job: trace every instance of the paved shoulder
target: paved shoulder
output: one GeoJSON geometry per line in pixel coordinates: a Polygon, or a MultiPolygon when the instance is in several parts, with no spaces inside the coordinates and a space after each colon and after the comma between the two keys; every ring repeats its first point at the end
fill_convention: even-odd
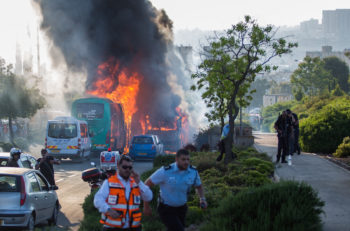
{"type": "MultiPolygon", "coordinates": [[[[301,155],[293,155],[292,160],[292,165],[284,164],[280,164],[276,165],[276,174],[281,178],[279,179],[302,181],[306,182],[319,192],[320,198],[325,201],[325,205],[324,209],[325,213],[323,217],[324,226],[324,230],[350,230],[350,221],[349,217],[350,211],[350,172],[325,159],[313,154],[302,153],[301,155]]],[[[263,134],[258,134],[255,145],[259,151],[267,152],[275,161],[277,139],[275,136],[263,134]]]]}

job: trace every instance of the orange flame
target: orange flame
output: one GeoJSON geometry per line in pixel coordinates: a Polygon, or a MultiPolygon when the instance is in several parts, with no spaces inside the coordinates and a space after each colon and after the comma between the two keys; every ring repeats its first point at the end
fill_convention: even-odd
{"type": "Polygon", "coordinates": [[[109,59],[108,61],[98,66],[98,80],[93,84],[96,90],[88,91],[89,94],[101,97],[104,97],[109,99],[116,103],[120,103],[122,106],[124,111],[125,121],[127,128],[127,144],[130,139],[131,131],[130,129],[131,125],[132,117],[137,111],[136,103],[136,99],[139,89],[140,82],[144,78],[137,73],[132,73],[128,76],[126,70],[119,70],[119,64],[113,65],[113,59],[109,59]],[[117,77],[119,79],[115,80],[115,76],[118,71],[120,71],[117,77]],[[118,81],[118,84],[114,90],[114,83],[118,81]],[[106,76],[102,75],[105,73],[108,75],[106,76]]]}
{"type": "MultiPolygon", "coordinates": [[[[173,131],[181,140],[181,146],[184,146],[188,141],[188,117],[180,108],[176,108],[177,115],[171,127],[161,126],[161,122],[157,125],[152,125],[150,122],[150,116],[141,112],[138,119],[141,131],[131,131],[131,126],[134,114],[138,111],[136,99],[139,92],[140,84],[144,77],[135,71],[134,72],[125,69],[121,69],[119,63],[113,58],[111,58],[98,66],[97,75],[97,79],[93,84],[93,90],[86,92],[89,94],[110,99],[115,103],[120,103],[123,107],[125,119],[124,119],[127,129],[126,143],[129,144],[132,135],[139,134],[146,134],[153,131],[173,131]]],[[[126,147],[126,152],[128,152],[128,147],[126,147]]]]}

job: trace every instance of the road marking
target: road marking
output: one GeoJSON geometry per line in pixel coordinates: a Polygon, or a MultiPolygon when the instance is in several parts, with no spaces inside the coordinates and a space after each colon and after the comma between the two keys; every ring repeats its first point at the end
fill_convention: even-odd
{"type": "Polygon", "coordinates": [[[73,177],[77,175],[74,174],[67,177],[73,177]]]}
{"type": "Polygon", "coordinates": [[[56,183],[64,180],[65,179],[58,179],[60,180],[56,180],[56,183]]]}

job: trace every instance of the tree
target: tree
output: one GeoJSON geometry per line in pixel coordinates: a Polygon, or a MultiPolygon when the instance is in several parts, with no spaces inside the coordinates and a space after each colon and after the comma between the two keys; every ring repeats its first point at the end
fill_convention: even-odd
{"type": "Polygon", "coordinates": [[[270,88],[270,83],[268,80],[264,79],[256,79],[251,85],[249,90],[251,91],[255,89],[256,91],[256,92],[252,94],[252,98],[253,98],[250,104],[253,107],[261,107],[263,104],[263,96],[265,95],[266,91],[266,90],[270,88]]]}
{"type": "Polygon", "coordinates": [[[324,68],[329,71],[332,76],[334,79],[333,83],[331,83],[332,85],[332,89],[333,91],[338,83],[340,87],[344,92],[348,93],[349,91],[348,78],[349,80],[349,68],[347,64],[343,61],[336,57],[327,57],[323,59],[324,61],[324,68]]]}
{"type": "Polygon", "coordinates": [[[306,56],[303,61],[299,64],[297,69],[293,73],[291,77],[292,89],[295,96],[297,90],[302,89],[304,94],[311,96],[319,95],[324,92],[328,91],[329,92],[331,91],[330,86],[333,78],[329,72],[324,67],[324,61],[319,58],[320,57],[313,58],[306,56]]]}
{"type": "Polygon", "coordinates": [[[45,104],[45,99],[40,95],[40,91],[36,88],[27,88],[25,79],[21,77],[15,75],[12,71],[12,65],[6,65],[5,60],[0,58],[0,118],[8,118],[9,123],[10,141],[14,145],[13,136],[12,121],[18,117],[27,118],[33,116],[37,110],[41,109],[45,104]]]}
{"type": "Polygon", "coordinates": [[[239,107],[246,107],[252,99],[251,95],[254,91],[249,89],[257,74],[277,69],[277,67],[268,64],[272,58],[292,51],[290,49],[298,45],[295,43],[287,43],[285,39],[281,38],[274,38],[276,31],[272,26],[261,27],[249,16],[245,16],[244,21],[238,23],[228,30],[221,36],[217,35],[210,44],[207,57],[198,67],[197,72],[191,76],[196,80],[196,85],[192,86],[192,90],[203,90],[202,97],[208,106],[216,106],[210,105],[210,99],[220,92],[224,100],[224,104],[228,114],[229,122],[229,132],[227,138],[229,142],[225,142],[225,148],[226,152],[225,161],[226,164],[236,157],[232,151],[234,127],[234,123],[239,111],[239,107]]]}

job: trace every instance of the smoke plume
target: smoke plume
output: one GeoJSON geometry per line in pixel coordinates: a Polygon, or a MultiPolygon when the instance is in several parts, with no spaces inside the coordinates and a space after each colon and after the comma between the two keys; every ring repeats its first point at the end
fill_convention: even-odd
{"type": "Polygon", "coordinates": [[[90,90],[96,80],[96,74],[98,66],[112,57],[116,59],[122,69],[133,70],[138,70],[144,78],[141,83],[137,101],[138,109],[150,115],[151,123],[155,124],[159,121],[172,122],[176,113],[175,108],[181,104],[181,97],[173,92],[168,83],[167,78],[171,71],[166,60],[167,53],[172,41],[172,22],[163,10],[157,11],[148,0],[134,0],[130,1],[120,0],[85,0],[63,1],[36,0],[42,12],[43,20],[41,27],[52,40],[56,47],[60,49],[71,72],[87,72],[86,90],[90,90]]]}

